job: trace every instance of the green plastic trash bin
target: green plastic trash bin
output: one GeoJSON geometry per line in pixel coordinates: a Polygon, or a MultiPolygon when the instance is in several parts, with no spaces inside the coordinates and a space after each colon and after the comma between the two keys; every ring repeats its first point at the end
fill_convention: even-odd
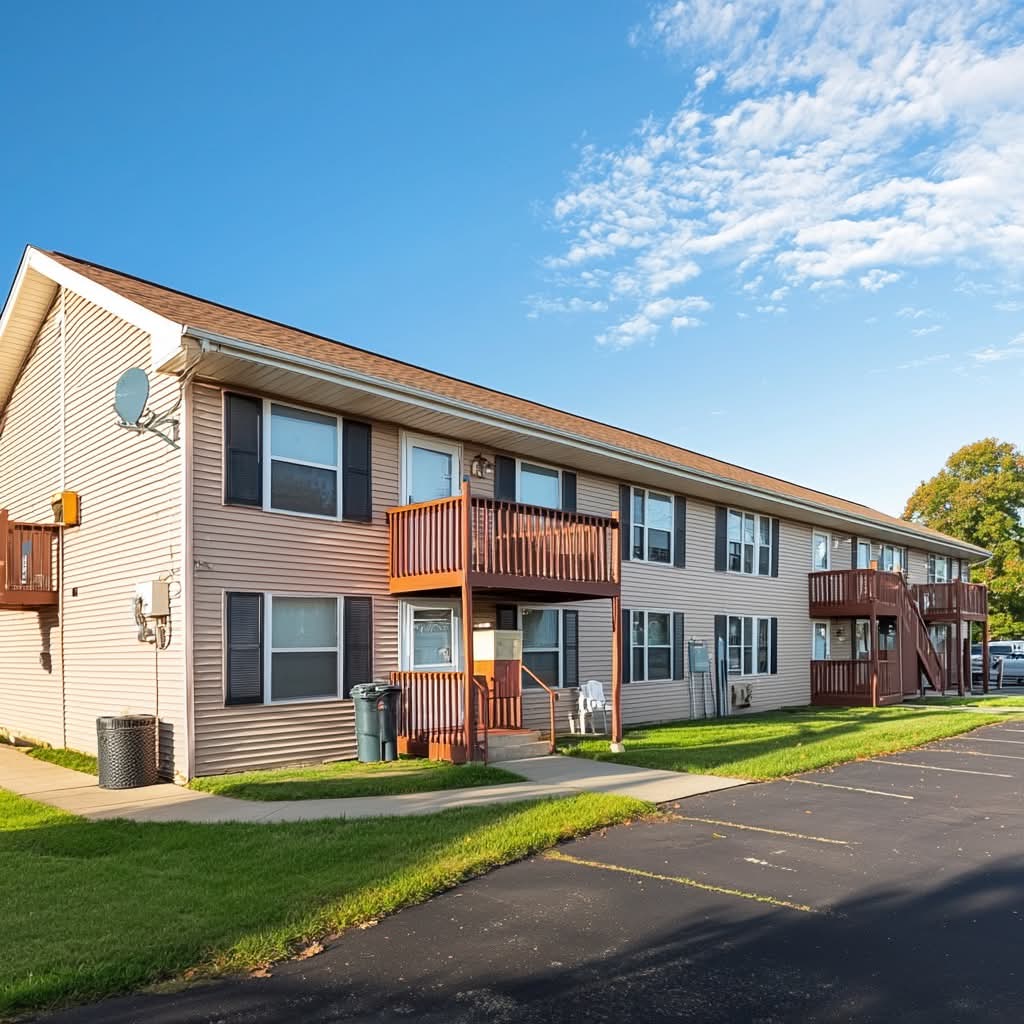
{"type": "Polygon", "coordinates": [[[400,688],[387,683],[376,682],[354,685],[351,690],[356,713],[357,755],[360,762],[392,761],[397,759],[397,713],[400,688]]]}

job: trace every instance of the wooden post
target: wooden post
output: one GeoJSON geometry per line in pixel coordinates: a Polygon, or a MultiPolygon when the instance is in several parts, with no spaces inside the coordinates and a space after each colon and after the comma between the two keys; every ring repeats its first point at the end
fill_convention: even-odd
{"type": "Polygon", "coordinates": [[[989,626],[987,617],[982,623],[982,690],[986,695],[989,691],[990,658],[989,643],[989,626]]]}
{"type": "Polygon", "coordinates": [[[622,675],[621,652],[622,648],[621,623],[621,564],[622,538],[618,510],[612,512],[611,549],[613,579],[619,586],[611,600],[612,628],[611,632],[612,646],[612,719],[610,748],[613,753],[623,753],[621,704],[622,694],[622,675]]]}
{"type": "MultiPolygon", "coordinates": [[[[956,622],[956,643],[954,649],[959,655],[962,651],[962,630],[963,624],[959,617],[956,622]]],[[[962,658],[961,656],[957,674],[958,676],[958,695],[963,696],[965,691],[962,658]]],[[[956,658],[948,658],[950,668],[958,663],[956,658]]]]}
{"type": "Polygon", "coordinates": [[[879,663],[879,650],[878,619],[874,603],[870,614],[871,654],[871,666],[870,685],[871,707],[878,707],[879,663]]]}
{"type": "Polygon", "coordinates": [[[473,649],[473,596],[469,577],[472,560],[471,505],[469,479],[464,477],[461,488],[460,527],[462,557],[461,588],[462,635],[465,678],[464,689],[464,738],[467,760],[472,761],[475,753],[476,725],[474,681],[475,667],[473,649]]]}
{"type": "Polygon", "coordinates": [[[972,665],[970,635],[970,627],[968,627],[968,636],[963,638],[961,646],[961,671],[963,678],[966,682],[966,689],[968,693],[973,692],[972,665]]]}
{"type": "Polygon", "coordinates": [[[8,529],[9,513],[7,509],[0,509],[0,595],[1,597],[7,586],[6,560],[7,556],[8,540],[8,529]]]}

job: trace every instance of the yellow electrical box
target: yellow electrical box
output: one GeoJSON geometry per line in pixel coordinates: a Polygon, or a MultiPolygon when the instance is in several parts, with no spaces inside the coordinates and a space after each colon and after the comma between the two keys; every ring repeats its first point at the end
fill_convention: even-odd
{"type": "Polygon", "coordinates": [[[79,496],[77,492],[71,491],[55,492],[51,497],[51,503],[55,522],[68,526],[75,526],[79,524],[79,496]]]}

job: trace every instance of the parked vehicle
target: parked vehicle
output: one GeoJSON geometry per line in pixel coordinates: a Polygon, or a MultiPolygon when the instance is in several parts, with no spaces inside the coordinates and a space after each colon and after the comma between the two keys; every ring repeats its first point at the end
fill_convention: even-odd
{"type": "MultiPolygon", "coordinates": [[[[1003,683],[1011,681],[1015,684],[1024,682],[1024,653],[1016,650],[1013,641],[990,642],[989,649],[990,660],[989,671],[990,682],[998,678],[1000,663],[1003,663],[1003,683]]],[[[971,647],[972,657],[972,675],[980,677],[982,670],[982,645],[976,644],[971,647]]]]}

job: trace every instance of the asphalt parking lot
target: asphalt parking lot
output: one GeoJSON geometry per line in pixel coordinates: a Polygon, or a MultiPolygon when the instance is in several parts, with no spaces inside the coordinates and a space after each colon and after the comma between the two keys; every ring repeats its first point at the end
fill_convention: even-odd
{"type": "Polygon", "coordinates": [[[60,1014],[52,1020],[94,1024],[213,1022],[220,1024],[346,1021],[515,1024],[622,1021],[776,1022],[781,1021],[1019,1022],[1024,1016],[1024,721],[1009,721],[926,747],[780,781],[709,794],[668,807],[665,819],[611,829],[493,873],[371,927],[345,934],[315,959],[276,966],[270,978],[221,981],[175,994],[134,996],[60,1014]]]}

